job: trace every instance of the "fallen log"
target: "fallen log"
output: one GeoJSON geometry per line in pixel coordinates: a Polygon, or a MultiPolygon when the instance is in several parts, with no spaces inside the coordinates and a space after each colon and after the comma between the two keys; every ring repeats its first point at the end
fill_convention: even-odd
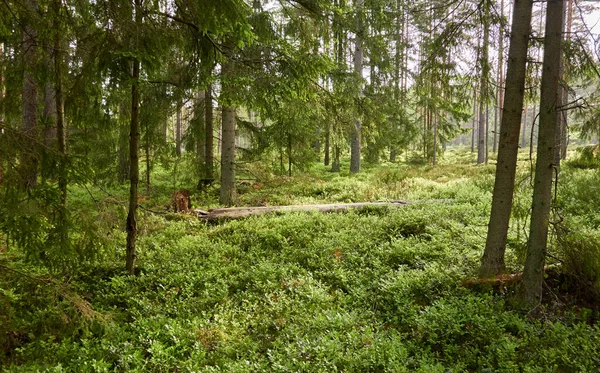
{"type": "Polygon", "coordinates": [[[363,202],[355,203],[329,204],[298,205],[280,206],[237,207],[211,209],[207,211],[197,209],[193,210],[201,220],[212,221],[222,219],[239,219],[254,215],[261,215],[274,212],[307,211],[330,212],[335,212],[344,211],[350,209],[363,209],[369,207],[375,207],[384,206],[397,208],[417,203],[429,203],[433,202],[437,203],[446,202],[450,200],[431,200],[415,201],[398,200],[394,201],[363,202]]]}

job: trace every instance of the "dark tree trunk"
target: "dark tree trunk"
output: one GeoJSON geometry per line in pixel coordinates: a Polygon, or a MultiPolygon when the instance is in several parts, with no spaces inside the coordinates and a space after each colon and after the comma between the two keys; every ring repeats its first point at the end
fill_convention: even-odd
{"type": "Polygon", "coordinates": [[[507,72],[505,101],[500,130],[499,146],[490,220],[480,273],[481,277],[489,277],[503,272],[505,268],[505,262],[504,257],[511,210],[512,206],[519,140],[521,118],[522,114],[527,58],[527,51],[531,26],[531,17],[533,0],[515,0],[513,12],[513,22],[511,28],[511,34],[507,72]]]}
{"type": "MultiPolygon", "coordinates": [[[[504,39],[503,24],[500,24],[499,28],[498,49],[498,75],[497,98],[497,107],[495,113],[494,127],[493,142],[493,153],[497,153],[498,141],[498,119],[501,123],[502,119],[502,111],[504,99],[504,39]]],[[[504,17],[504,0],[501,0],[500,10],[501,14],[501,19],[505,18],[504,17]]]]}
{"type": "Polygon", "coordinates": [[[38,92],[38,86],[33,74],[36,68],[37,48],[37,34],[30,24],[31,20],[38,9],[37,1],[33,0],[27,0],[24,4],[26,11],[30,12],[29,18],[24,23],[22,32],[23,46],[23,61],[24,65],[23,76],[22,99],[22,131],[24,139],[20,162],[20,173],[24,189],[28,190],[33,188],[37,185],[38,165],[38,148],[37,144],[38,136],[37,98],[38,92]]]}
{"type": "Polygon", "coordinates": [[[341,167],[340,164],[340,150],[338,145],[334,145],[334,159],[332,165],[331,172],[340,172],[341,167]]]}
{"type": "Polygon", "coordinates": [[[67,188],[68,184],[66,128],[64,118],[62,66],[61,31],[62,26],[59,22],[59,18],[61,7],[61,0],[54,0],[55,24],[54,48],[53,52],[54,60],[55,88],[56,120],[56,125],[57,147],[59,157],[58,166],[58,184],[60,203],[61,207],[58,211],[58,220],[60,227],[60,238],[61,246],[66,247],[69,239],[67,225],[67,216],[66,209],[68,193],[67,188]]]}
{"type": "Polygon", "coordinates": [[[177,157],[181,157],[182,153],[182,103],[178,102],[177,106],[176,119],[176,140],[176,153],[177,157]]]}
{"type": "Polygon", "coordinates": [[[325,147],[324,152],[325,150],[324,159],[324,165],[327,166],[330,164],[330,134],[329,123],[326,131],[325,138],[325,147]]]}
{"type": "Polygon", "coordinates": [[[293,162],[292,153],[292,138],[291,134],[288,134],[287,139],[287,145],[288,165],[288,176],[291,177],[292,175],[292,166],[293,162]]]}
{"type": "Polygon", "coordinates": [[[552,186],[553,176],[556,169],[555,159],[558,116],[557,105],[560,100],[561,93],[559,89],[560,67],[562,56],[562,39],[564,8],[564,0],[548,0],[547,6],[543,64],[541,88],[540,117],[535,175],[529,240],[526,260],[518,296],[519,300],[525,305],[530,308],[537,306],[541,300],[549,221],[552,196],[552,186]]]}
{"type": "MultiPolygon", "coordinates": [[[[363,59],[363,44],[362,40],[363,36],[362,23],[361,19],[362,15],[363,0],[355,0],[355,3],[357,11],[357,30],[354,59],[354,67],[359,83],[358,93],[359,99],[362,95],[362,81],[363,59]]],[[[361,154],[361,142],[362,124],[359,118],[358,109],[354,123],[354,127],[351,132],[351,148],[350,173],[356,173],[360,172],[361,154]]]]}
{"type": "Polygon", "coordinates": [[[204,178],[206,165],[206,159],[205,161],[206,151],[205,147],[206,145],[205,135],[206,137],[205,122],[206,91],[202,90],[197,92],[196,103],[194,110],[194,125],[195,123],[194,133],[196,140],[196,158],[200,168],[199,172],[200,178],[204,178]]]}
{"type": "MultiPolygon", "coordinates": [[[[131,94],[132,101],[131,112],[129,153],[130,155],[130,181],[129,208],[126,225],[127,236],[126,259],[126,269],[129,274],[135,274],[136,244],[138,230],[137,229],[138,191],[139,179],[139,139],[140,135],[139,122],[139,108],[140,98],[139,89],[140,61],[134,58],[133,62],[131,94]]],[[[140,25],[142,21],[141,0],[135,0],[135,16],[136,26],[140,25]]]]}
{"type": "Polygon", "coordinates": [[[479,112],[478,150],[477,164],[481,164],[486,163],[487,155],[487,142],[486,140],[487,134],[486,121],[487,123],[486,107],[488,99],[489,77],[489,35],[490,27],[489,16],[490,18],[489,9],[490,5],[488,0],[483,0],[484,11],[483,20],[483,43],[480,64],[481,68],[480,89],[479,112]]]}
{"type": "Polygon", "coordinates": [[[206,88],[205,97],[205,147],[204,145],[205,153],[205,171],[204,178],[208,181],[212,181],[214,177],[213,175],[214,171],[213,161],[214,157],[214,130],[213,117],[212,94],[212,86],[210,85],[206,88]]]}

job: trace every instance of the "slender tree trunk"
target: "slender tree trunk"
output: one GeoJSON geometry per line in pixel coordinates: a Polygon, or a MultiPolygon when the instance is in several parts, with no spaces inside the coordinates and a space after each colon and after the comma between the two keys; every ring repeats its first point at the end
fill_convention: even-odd
{"type": "MultiPolygon", "coordinates": [[[[38,134],[37,102],[38,88],[37,83],[33,75],[36,69],[37,47],[37,33],[31,26],[27,20],[23,26],[22,34],[23,44],[23,61],[24,65],[23,76],[22,99],[22,131],[24,138],[24,144],[21,155],[20,162],[20,173],[24,189],[27,190],[34,188],[37,183],[38,167],[38,148],[37,144],[38,134]]],[[[26,10],[32,14],[37,13],[38,5],[36,0],[27,0],[24,4],[26,10]]]]}
{"type": "Polygon", "coordinates": [[[182,153],[182,103],[178,102],[177,106],[176,119],[176,153],[177,157],[181,157],[182,153]]]}
{"type": "Polygon", "coordinates": [[[438,117],[436,109],[434,109],[433,120],[433,157],[432,164],[435,166],[437,163],[437,141],[438,121],[438,117]]]}
{"type": "Polygon", "coordinates": [[[515,0],[508,57],[505,101],[501,124],[498,154],[490,220],[480,273],[481,277],[488,277],[501,273],[506,268],[504,259],[509,222],[512,205],[517,160],[519,135],[523,104],[527,58],[527,51],[531,26],[531,17],[533,0],[515,0]]]}
{"type": "Polygon", "coordinates": [[[69,239],[67,225],[67,213],[66,209],[68,193],[67,187],[68,185],[67,160],[66,128],[64,118],[62,66],[61,32],[62,28],[59,19],[61,7],[61,0],[53,0],[55,22],[54,29],[55,33],[54,38],[54,48],[53,52],[54,60],[55,86],[56,122],[57,147],[59,157],[58,166],[58,184],[60,203],[61,207],[58,211],[58,220],[60,227],[60,241],[62,247],[67,247],[69,239]]]}
{"type": "Polygon", "coordinates": [[[334,157],[332,165],[331,172],[340,172],[341,167],[340,162],[340,150],[338,145],[337,144],[333,146],[334,150],[334,157]]]}
{"type": "Polygon", "coordinates": [[[328,123],[327,128],[325,135],[325,147],[324,152],[325,150],[324,159],[324,166],[329,166],[330,162],[330,126],[328,123]]]}
{"type": "Polygon", "coordinates": [[[214,156],[214,125],[213,116],[212,93],[212,85],[209,85],[206,90],[205,95],[205,153],[205,171],[204,178],[208,181],[212,181],[214,177],[214,168],[213,164],[214,156]]]}
{"type": "MultiPolygon", "coordinates": [[[[498,52],[498,73],[497,101],[497,109],[495,113],[493,144],[493,152],[496,153],[498,145],[498,120],[502,122],[502,112],[504,101],[504,28],[502,21],[499,27],[498,52]]],[[[500,10],[501,12],[501,19],[504,20],[504,0],[501,0],[500,10]]]]}
{"type": "Polygon", "coordinates": [[[539,305],[541,300],[549,221],[552,196],[552,182],[556,166],[554,162],[556,142],[558,115],[557,106],[561,93],[559,89],[560,67],[562,56],[562,39],[564,8],[564,0],[548,0],[547,6],[541,91],[540,112],[540,122],[538,136],[537,156],[534,183],[530,231],[526,261],[518,295],[520,301],[529,308],[539,305]]]}
{"type": "MultiPolygon", "coordinates": [[[[358,94],[359,100],[362,96],[363,44],[363,38],[362,13],[364,0],[355,0],[355,5],[357,12],[357,30],[355,46],[354,63],[354,69],[358,79],[359,79],[358,94]]],[[[351,133],[351,148],[350,173],[356,173],[360,172],[361,154],[361,132],[362,125],[359,116],[358,109],[354,123],[354,127],[351,133]]]]}
{"type": "Polygon", "coordinates": [[[200,90],[197,92],[196,103],[194,114],[196,127],[194,132],[196,136],[196,155],[198,163],[201,167],[199,174],[203,177],[204,175],[204,170],[205,160],[204,158],[206,153],[205,148],[206,142],[204,138],[206,133],[205,128],[205,112],[204,108],[206,100],[206,94],[204,90],[200,90]]]}
{"type": "MultiPolygon", "coordinates": [[[[567,59],[563,59],[563,61],[561,72],[562,81],[561,88],[561,105],[562,107],[560,119],[560,152],[558,164],[561,160],[565,160],[567,155],[568,137],[567,135],[568,131],[568,113],[565,107],[568,103],[568,81],[569,67],[567,59]]],[[[566,23],[565,34],[564,38],[568,42],[571,38],[573,8],[573,0],[568,0],[568,5],[566,9],[566,23]]]]}
{"type": "Polygon", "coordinates": [[[477,108],[478,107],[477,102],[477,91],[478,90],[474,89],[473,94],[473,117],[472,121],[471,142],[471,153],[474,153],[475,149],[475,145],[476,141],[475,140],[476,136],[477,108]]]}
{"type": "MultiPolygon", "coordinates": [[[[529,109],[528,104],[525,104],[525,107],[523,113],[523,118],[522,123],[523,121],[523,126],[521,136],[521,148],[525,148],[527,145],[527,140],[526,142],[527,136],[527,130],[526,132],[527,126],[528,115],[529,109]]],[[[532,123],[532,127],[533,129],[533,125],[532,123]]],[[[529,145],[532,146],[532,144],[529,145]]]]}
{"type": "Polygon", "coordinates": [[[483,43],[480,63],[481,69],[480,90],[479,113],[478,149],[478,153],[477,164],[482,164],[486,162],[487,154],[486,138],[487,134],[486,125],[486,116],[485,109],[488,101],[489,77],[489,36],[490,26],[489,15],[490,0],[483,0],[484,11],[483,20],[483,43]]]}
{"type": "Polygon", "coordinates": [[[293,161],[292,156],[292,138],[291,134],[288,134],[287,139],[287,145],[288,165],[288,176],[291,177],[292,175],[292,165],[293,161]]]}
{"type": "MultiPolygon", "coordinates": [[[[136,243],[137,237],[137,219],[138,197],[139,173],[139,139],[140,135],[139,122],[139,108],[140,98],[139,89],[140,61],[134,58],[133,62],[132,79],[131,96],[132,100],[130,130],[130,141],[129,145],[130,157],[130,181],[129,208],[126,225],[127,236],[126,259],[126,269],[131,275],[135,274],[136,243]]],[[[135,0],[135,14],[136,28],[142,23],[141,0],[135,0]]]]}
{"type": "MultiPolygon", "coordinates": [[[[0,136],[4,136],[4,129],[6,125],[5,120],[5,100],[6,96],[5,79],[5,72],[6,64],[4,60],[5,53],[4,52],[5,44],[0,42],[0,136]]],[[[0,186],[4,181],[4,172],[5,162],[6,158],[0,157],[0,186]]]]}
{"type": "Polygon", "coordinates": [[[131,125],[130,120],[128,124],[123,120],[129,114],[124,103],[120,103],[119,108],[119,132],[117,176],[120,183],[123,183],[130,179],[130,168],[129,145],[130,138],[129,134],[131,125]]]}
{"type": "MultiPolygon", "coordinates": [[[[222,134],[221,165],[221,170],[220,203],[227,206],[231,206],[234,202],[235,198],[235,140],[236,118],[236,108],[222,104],[222,134]]],[[[227,100],[227,96],[232,90],[231,83],[227,80],[231,78],[233,69],[233,61],[228,61],[223,64],[221,73],[222,77],[222,93],[227,100]]]]}

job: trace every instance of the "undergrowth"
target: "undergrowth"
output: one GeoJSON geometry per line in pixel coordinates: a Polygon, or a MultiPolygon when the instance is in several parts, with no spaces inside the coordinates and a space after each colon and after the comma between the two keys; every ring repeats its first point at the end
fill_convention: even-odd
{"type": "MultiPolygon", "coordinates": [[[[462,287],[463,280],[475,277],[485,240],[493,183],[493,166],[451,165],[452,158],[469,159],[469,152],[449,153],[439,166],[380,165],[357,175],[333,174],[318,164],[308,172],[291,178],[274,176],[251,180],[261,188],[248,188],[238,195],[238,204],[293,204],[407,199],[423,201],[403,208],[383,207],[329,214],[312,212],[274,214],[215,224],[203,223],[194,217],[165,214],[171,191],[187,186],[171,176],[174,171],[157,171],[155,183],[141,204],[138,277],[124,274],[124,205],[126,188],[112,187],[108,196],[99,189],[73,191],[72,199],[96,213],[107,244],[103,255],[59,281],[42,270],[24,266],[20,250],[13,248],[0,254],[0,265],[14,270],[0,270],[0,370],[10,372],[40,371],[59,372],[334,372],[401,372],[504,371],[508,372],[595,371],[600,365],[600,331],[597,323],[590,322],[589,309],[578,307],[559,314],[548,311],[543,318],[532,318],[512,310],[499,292],[477,292],[462,287]]],[[[571,246],[597,260],[598,251],[590,251],[585,239],[598,239],[597,198],[584,192],[597,185],[597,174],[566,169],[570,176],[561,187],[559,208],[572,232],[561,247],[556,239],[552,254],[571,246]]],[[[507,258],[511,271],[518,272],[522,263],[520,251],[526,241],[527,202],[531,189],[526,179],[529,165],[521,165],[518,177],[525,181],[516,190],[517,207],[509,235],[507,258]]],[[[194,193],[194,204],[202,208],[216,206],[216,188],[194,193]]],[[[576,259],[565,264],[592,277],[595,268],[578,268],[576,259]]]]}

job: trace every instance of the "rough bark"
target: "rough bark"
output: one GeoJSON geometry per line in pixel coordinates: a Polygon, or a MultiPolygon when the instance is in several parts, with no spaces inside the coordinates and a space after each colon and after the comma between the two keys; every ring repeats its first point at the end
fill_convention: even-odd
{"type": "Polygon", "coordinates": [[[330,162],[330,133],[329,124],[328,126],[325,135],[325,147],[324,152],[325,150],[324,159],[324,166],[329,166],[330,162]]]}
{"type": "Polygon", "coordinates": [[[39,7],[36,0],[27,0],[24,4],[26,10],[30,13],[23,24],[22,35],[23,60],[24,66],[23,75],[22,98],[22,124],[23,142],[22,151],[20,159],[20,173],[24,189],[28,190],[35,187],[37,183],[38,167],[38,151],[37,153],[38,127],[37,109],[38,103],[37,99],[38,91],[38,86],[33,74],[36,68],[37,48],[37,33],[31,25],[31,20],[39,7]]]}
{"type": "Polygon", "coordinates": [[[182,103],[178,102],[177,106],[176,117],[176,129],[175,127],[176,135],[176,154],[179,158],[182,154],[182,103]]]}
{"type": "MultiPolygon", "coordinates": [[[[66,128],[64,118],[64,107],[63,90],[62,67],[61,26],[58,20],[56,20],[55,28],[54,49],[55,96],[56,114],[56,126],[57,146],[59,155],[58,170],[58,184],[61,204],[64,209],[67,202],[67,186],[68,182],[67,167],[67,157],[66,128]]],[[[61,0],[54,0],[55,16],[58,19],[61,7],[61,0]]],[[[61,212],[60,221],[64,222],[65,218],[63,209],[61,212]]]]}
{"type": "MultiPolygon", "coordinates": [[[[497,95],[497,109],[495,112],[494,130],[493,139],[493,153],[497,153],[498,141],[498,119],[501,123],[502,119],[502,111],[504,99],[504,36],[503,23],[501,23],[499,27],[498,52],[498,75],[497,82],[498,80],[497,95]]],[[[501,19],[504,19],[504,0],[501,0],[500,10],[501,14],[501,19]]]]}
{"type": "MultiPolygon", "coordinates": [[[[221,126],[222,130],[221,139],[221,170],[220,203],[227,206],[231,206],[234,202],[235,198],[235,139],[236,117],[236,112],[235,108],[230,106],[230,104],[222,103],[222,122],[221,126]]],[[[222,90],[221,94],[224,102],[228,99],[228,95],[232,93],[232,88],[230,80],[233,70],[232,61],[228,61],[223,64],[221,73],[222,79],[222,90]]]]}
{"type": "Polygon", "coordinates": [[[486,162],[487,154],[486,138],[487,134],[486,123],[486,109],[489,93],[489,73],[490,69],[489,62],[489,35],[490,31],[489,10],[489,0],[484,0],[483,3],[484,10],[483,19],[483,40],[480,64],[481,68],[480,85],[480,89],[478,135],[478,151],[477,164],[482,164],[486,162]]]}
{"type": "MultiPolygon", "coordinates": [[[[139,89],[140,61],[134,58],[133,62],[131,94],[132,104],[131,109],[130,132],[129,154],[130,156],[130,180],[129,207],[126,225],[127,236],[126,241],[126,269],[129,274],[135,274],[135,269],[137,230],[138,187],[139,185],[139,139],[140,135],[139,122],[139,108],[140,98],[139,89]]],[[[141,8],[141,0],[135,0],[135,20],[137,25],[141,24],[142,19],[141,8]]]]}
{"type": "Polygon", "coordinates": [[[510,40],[505,93],[505,100],[500,131],[499,145],[490,220],[480,273],[481,277],[489,277],[503,272],[505,268],[505,263],[504,259],[510,215],[512,206],[516,169],[521,117],[523,105],[528,43],[531,26],[532,0],[515,0],[514,6],[510,40]]]}
{"type": "Polygon", "coordinates": [[[212,85],[209,85],[206,90],[205,95],[205,142],[204,151],[205,149],[205,155],[204,159],[205,163],[205,172],[204,176],[205,180],[212,181],[214,177],[213,173],[214,165],[213,167],[214,153],[214,124],[213,117],[212,94],[212,85]]]}
{"type": "Polygon", "coordinates": [[[204,176],[205,160],[206,150],[204,149],[206,142],[204,138],[206,134],[205,127],[205,112],[204,108],[206,100],[206,92],[203,90],[198,90],[196,98],[196,103],[194,111],[194,123],[196,126],[194,132],[196,140],[196,156],[198,163],[200,166],[199,174],[203,177],[204,176]]]}
{"type": "Polygon", "coordinates": [[[521,283],[518,294],[518,298],[526,307],[536,307],[541,301],[545,259],[546,255],[548,230],[552,197],[552,189],[553,177],[556,167],[555,158],[558,116],[557,105],[560,101],[561,93],[559,89],[560,67],[562,56],[562,39],[564,8],[564,0],[548,0],[547,7],[540,105],[540,120],[537,151],[529,240],[525,265],[521,283]]]}
{"type": "Polygon", "coordinates": [[[341,168],[340,161],[340,150],[338,145],[334,145],[334,149],[333,150],[334,154],[334,158],[332,164],[331,172],[340,172],[341,168]]]}
{"type": "MultiPolygon", "coordinates": [[[[358,99],[360,99],[362,95],[362,81],[363,59],[363,44],[362,40],[363,36],[362,21],[361,22],[363,4],[363,0],[355,0],[355,6],[357,10],[357,32],[355,42],[354,67],[355,73],[358,79],[358,99]]],[[[352,173],[356,173],[360,172],[361,154],[361,140],[362,124],[359,118],[358,109],[356,112],[357,116],[354,121],[354,127],[351,132],[351,148],[350,171],[352,173]]]]}

